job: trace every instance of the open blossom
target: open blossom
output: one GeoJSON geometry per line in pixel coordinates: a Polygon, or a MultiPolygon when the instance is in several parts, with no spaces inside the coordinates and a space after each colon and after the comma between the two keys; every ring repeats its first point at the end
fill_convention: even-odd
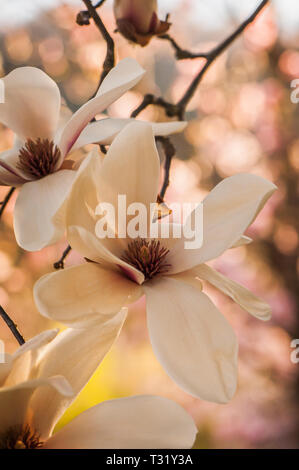
{"type": "Polygon", "coordinates": [[[114,12],[118,29],[118,30],[125,38],[142,46],[146,46],[154,35],[160,35],[166,33],[170,26],[169,22],[159,20],[157,13],[157,0],[114,0],[114,12]]]}
{"type": "Polygon", "coordinates": [[[88,381],[110,348],[124,320],[126,313],[122,311],[109,321],[96,327],[92,332],[88,330],[66,330],[57,336],[57,330],[46,331],[30,340],[22,346],[11,356],[6,355],[6,362],[0,364],[0,449],[31,449],[45,448],[52,449],[75,448],[190,448],[193,444],[197,430],[191,417],[178,405],[167,399],[156,396],[138,396],[104,402],[85,411],[53,435],[53,428],[76,396],[88,381]]]}
{"type": "Polygon", "coordinates": [[[81,326],[89,321],[92,325],[104,316],[118,310],[145,295],[149,333],[154,352],[168,374],[186,391],[195,396],[210,401],[224,403],[229,401],[235,392],[237,379],[237,339],[230,325],[203,291],[200,279],[207,280],[230,297],[251,314],[263,320],[270,319],[270,307],[246,289],[214,270],[205,263],[219,256],[226,250],[246,241],[244,234],[276,187],[268,181],[258,176],[247,174],[239,174],[225,179],[213,189],[203,202],[203,244],[199,249],[185,249],[185,239],[176,237],[154,239],[102,238],[99,230],[102,225],[97,208],[103,201],[117,207],[118,195],[126,195],[127,207],[132,203],[142,202],[150,213],[150,204],[156,201],[159,183],[159,160],[151,127],[147,123],[134,122],[126,127],[115,139],[102,163],[95,155],[88,156],[81,168],[81,172],[72,189],[67,208],[67,231],[70,245],[90,262],[46,275],[37,282],[34,288],[35,301],[41,313],[50,318],[75,326],[81,326]]]}
{"type": "MultiPolygon", "coordinates": [[[[1,80],[5,93],[5,102],[0,104],[0,121],[15,132],[15,143],[13,148],[0,154],[0,185],[21,186],[14,211],[14,229],[18,244],[26,250],[35,251],[55,242],[63,235],[65,228],[65,203],[76,174],[72,160],[66,159],[73,150],[91,143],[109,144],[120,130],[132,120],[122,119],[105,119],[89,124],[92,118],[103,111],[139,81],[145,72],[135,60],[128,58],[121,61],[107,76],[101,85],[95,97],[83,105],[78,111],[73,114],[63,128],[59,127],[61,100],[59,89],[56,83],[41,70],[31,67],[21,67],[14,70],[1,80]]],[[[153,129],[156,135],[165,135],[183,130],[186,123],[180,122],[171,122],[167,123],[153,123],[153,129]]]]}

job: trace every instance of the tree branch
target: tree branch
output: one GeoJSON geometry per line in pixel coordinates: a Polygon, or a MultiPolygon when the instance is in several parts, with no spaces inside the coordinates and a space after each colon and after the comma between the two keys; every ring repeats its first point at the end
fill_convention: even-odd
{"type": "MultiPolygon", "coordinates": [[[[269,0],[263,0],[249,17],[229,36],[216,47],[209,52],[205,53],[195,53],[182,49],[171,36],[167,34],[160,36],[161,39],[169,41],[172,45],[176,52],[176,58],[179,60],[187,59],[204,58],[206,62],[189,86],[180,100],[175,104],[168,102],[161,97],[156,97],[151,94],[145,95],[140,105],[131,113],[131,117],[135,118],[145,109],[150,105],[160,106],[164,109],[168,117],[176,117],[180,120],[183,120],[186,112],[186,108],[193,96],[198,86],[208,69],[219,55],[245,30],[248,25],[252,23],[259,13],[269,2],[269,0]]],[[[169,185],[169,179],[171,162],[175,152],[175,150],[170,140],[165,138],[159,138],[164,148],[165,156],[165,171],[164,180],[160,195],[161,200],[163,200],[167,189],[169,185]]]]}
{"type": "Polygon", "coordinates": [[[168,40],[176,51],[176,59],[179,60],[190,59],[203,58],[207,59],[208,57],[208,53],[193,53],[187,50],[181,48],[173,38],[168,34],[163,34],[165,35],[158,36],[158,38],[164,40],[168,40]]]}
{"type": "Polygon", "coordinates": [[[245,30],[247,26],[253,22],[259,13],[269,2],[269,0],[263,0],[252,14],[226,39],[216,47],[209,52],[206,56],[207,61],[204,66],[192,82],[181,99],[177,104],[183,111],[183,115],[187,105],[193,96],[196,90],[204,75],[208,69],[214,61],[226,48],[230,46],[235,39],[245,30]]]}
{"type": "Polygon", "coordinates": [[[4,211],[10,199],[16,188],[14,187],[12,187],[7,194],[5,198],[0,204],[1,205],[0,210],[0,218],[1,218],[4,211]]]}
{"type": "Polygon", "coordinates": [[[83,24],[89,24],[89,18],[92,18],[102,35],[107,45],[107,50],[106,57],[103,64],[103,70],[100,79],[98,87],[96,91],[97,92],[102,82],[107,75],[114,66],[115,64],[115,51],[114,42],[99,15],[96,8],[101,7],[105,0],[99,1],[95,7],[90,0],[82,0],[87,8],[87,12],[80,12],[77,18],[77,23],[82,25],[83,24]],[[83,16],[83,20],[80,24],[80,14],[82,18],[83,16]],[[84,22],[84,17],[87,22],[84,22]]]}
{"type": "Polygon", "coordinates": [[[174,158],[175,152],[175,148],[169,138],[165,137],[157,137],[156,140],[160,142],[161,142],[165,154],[164,175],[164,179],[162,187],[159,196],[160,201],[163,202],[164,200],[165,194],[168,187],[170,183],[170,169],[173,156],[174,158]]]}
{"type": "Polygon", "coordinates": [[[17,325],[13,322],[9,316],[5,311],[1,305],[0,308],[0,315],[9,328],[16,339],[18,341],[19,345],[21,345],[25,343],[25,341],[23,337],[20,333],[17,328],[17,325]]]}
{"type": "Polygon", "coordinates": [[[189,102],[193,96],[198,86],[206,72],[218,56],[245,30],[248,25],[252,23],[262,9],[268,4],[270,0],[263,0],[249,17],[228,37],[216,47],[209,52],[196,54],[185,50],[180,47],[173,38],[168,35],[159,36],[160,38],[170,41],[173,47],[175,48],[178,60],[194,58],[205,58],[206,62],[192,82],[180,100],[175,104],[167,102],[163,98],[152,95],[145,95],[145,96],[142,102],[131,115],[131,117],[135,117],[149,105],[156,105],[164,108],[168,117],[176,117],[180,119],[184,119],[186,108],[189,102]]]}

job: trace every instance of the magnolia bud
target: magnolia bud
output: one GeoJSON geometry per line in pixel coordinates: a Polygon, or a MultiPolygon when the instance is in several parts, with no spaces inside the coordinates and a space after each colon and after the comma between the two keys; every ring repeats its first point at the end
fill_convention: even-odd
{"type": "Polygon", "coordinates": [[[169,28],[171,24],[166,21],[159,21],[157,14],[157,0],[114,0],[114,12],[118,29],[119,32],[127,39],[142,46],[146,46],[154,35],[160,35],[165,33],[169,28]]]}

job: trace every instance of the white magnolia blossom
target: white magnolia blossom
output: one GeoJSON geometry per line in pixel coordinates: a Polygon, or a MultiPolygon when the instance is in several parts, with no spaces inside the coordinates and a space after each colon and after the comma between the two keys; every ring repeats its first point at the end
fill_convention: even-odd
{"type": "Polygon", "coordinates": [[[46,331],[30,340],[22,346],[11,356],[6,355],[6,362],[0,364],[0,449],[48,448],[52,449],[113,448],[191,448],[197,432],[193,419],[177,404],[167,399],[156,396],[138,396],[104,402],[83,412],[54,435],[52,430],[64,412],[88,381],[110,348],[123,323],[126,313],[124,309],[107,322],[98,326],[92,330],[66,330],[57,336],[57,330],[46,331]]]}
{"type": "Polygon", "coordinates": [[[156,201],[159,184],[159,160],[151,127],[147,123],[136,122],[129,125],[116,137],[102,162],[94,155],[89,156],[81,167],[81,172],[72,189],[67,208],[67,224],[68,240],[71,246],[90,262],[46,275],[37,282],[34,288],[35,301],[41,313],[47,317],[77,327],[89,321],[91,325],[145,295],[149,333],[154,352],[166,371],[178,385],[191,394],[206,400],[222,403],[228,402],[235,393],[237,378],[237,340],[232,327],[203,291],[200,279],[207,280],[233,299],[244,309],[256,317],[266,321],[270,316],[270,307],[246,289],[214,270],[204,263],[221,255],[225,250],[249,241],[244,234],[276,187],[268,181],[258,176],[247,174],[239,174],[225,179],[213,189],[203,202],[204,223],[203,228],[203,245],[198,249],[185,249],[184,238],[161,238],[158,245],[156,240],[139,240],[97,237],[98,226],[97,208],[100,202],[109,202],[116,208],[118,195],[126,195],[128,207],[132,202],[142,202],[149,209],[149,204],[156,201]]]}
{"type": "MultiPolygon", "coordinates": [[[[101,113],[141,79],[145,72],[135,60],[127,58],[120,62],[107,76],[102,83],[95,97],[87,102],[76,112],[71,117],[62,129],[59,126],[61,107],[61,98],[58,86],[49,76],[39,69],[32,67],[21,67],[14,70],[1,80],[1,85],[4,85],[5,102],[0,104],[0,121],[15,132],[15,143],[13,148],[0,154],[0,185],[21,186],[14,210],[14,229],[18,244],[26,250],[35,251],[55,242],[61,238],[65,229],[65,202],[72,184],[76,176],[71,160],[66,160],[70,153],[77,148],[92,143],[110,144],[117,133],[132,120],[122,119],[105,119],[89,124],[94,116],[101,113]]],[[[152,123],[155,135],[166,135],[184,130],[185,122],[168,122],[166,123],[152,123]]]]}

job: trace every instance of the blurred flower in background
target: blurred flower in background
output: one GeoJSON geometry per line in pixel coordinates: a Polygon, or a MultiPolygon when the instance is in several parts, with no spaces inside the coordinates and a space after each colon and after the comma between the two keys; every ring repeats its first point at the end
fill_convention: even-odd
{"type": "MultiPolygon", "coordinates": [[[[272,322],[262,323],[241,311],[239,306],[212,287],[205,286],[206,291],[237,332],[240,348],[238,389],[233,401],[226,405],[217,405],[195,399],[182,392],[166,375],[153,355],[146,329],[143,299],[133,305],[120,339],[106,358],[101,368],[58,424],[58,429],[84,410],[104,400],[135,394],[157,394],[175,400],[193,415],[200,430],[196,445],[200,448],[281,448],[298,447],[299,426],[298,417],[299,365],[291,362],[291,339],[299,338],[298,239],[299,106],[291,102],[291,81],[299,77],[299,9],[298,2],[276,0],[213,65],[189,105],[187,116],[191,121],[183,136],[171,137],[178,151],[171,171],[171,184],[166,195],[166,202],[200,201],[222,178],[241,172],[251,172],[273,181],[279,188],[247,233],[255,243],[228,251],[213,264],[216,269],[245,286],[270,304],[273,310],[272,322]]],[[[94,25],[82,27],[76,24],[76,16],[83,2],[36,1],[13,0],[1,8],[0,30],[0,75],[4,76],[17,66],[31,65],[40,67],[58,83],[66,106],[73,111],[92,96],[97,87],[106,47],[94,25]]],[[[1,219],[0,258],[0,304],[12,314],[24,336],[28,338],[53,325],[39,315],[32,301],[32,284],[51,268],[67,245],[62,243],[35,253],[25,253],[16,246],[12,227],[13,199],[1,219]]],[[[192,78],[202,65],[202,59],[176,62],[169,42],[153,39],[146,49],[131,45],[120,35],[115,33],[118,60],[127,56],[136,58],[148,72],[140,84],[110,107],[109,116],[126,118],[140,102],[144,93],[151,92],[171,100],[180,98],[192,78]]],[[[197,51],[208,51],[256,7],[257,2],[190,0],[159,0],[159,17],[170,11],[171,34],[182,47],[197,51]]],[[[102,8],[102,17],[111,32],[116,28],[111,0],[102,8]]],[[[139,117],[159,121],[168,120],[162,109],[150,106],[139,117]]],[[[16,345],[5,325],[0,324],[0,338],[5,341],[7,352],[15,351],[16,345]]],[[[11,131],[1,126],[0,152],[10,148],[13,137],[11,131]]],[[[81,257],[73,251],[67,260],[67,265],[77,264],[81,257]]],[[[8,189],[0,188],[2,198],[8,189]]]]}

